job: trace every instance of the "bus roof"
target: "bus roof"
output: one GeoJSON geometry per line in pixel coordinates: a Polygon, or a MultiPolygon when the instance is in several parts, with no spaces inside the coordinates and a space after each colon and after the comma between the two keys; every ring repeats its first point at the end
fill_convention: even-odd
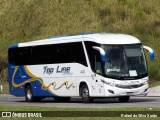
{"type": "Polygon", "coordinates": [[[51,37],[47,39],[40,40],[23,43],[15,44],[10,45],[9,48],[17,47],[32,46],[47,44],[52,44],[65,43],[74,42],[78,42],[83,40],[84,41],[90,41],[95,42],[101,44],[113,44],[111,45],[116,44],[135,44],[142,43],[135,37],[130,35],[124,34],[107,33],[85,33],[81,34],[72,35],[55,36],[51,37]]]}

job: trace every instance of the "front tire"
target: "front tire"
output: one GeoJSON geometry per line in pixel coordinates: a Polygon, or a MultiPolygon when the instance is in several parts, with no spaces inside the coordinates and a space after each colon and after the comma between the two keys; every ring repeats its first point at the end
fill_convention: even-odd
{"type": "Polygon", "coordinates": [[[91,97],[90,96],[88,87],[85,83],[80,90],[80,96],[82,97],[82,101],[85,103],[89,103],[93,102],[93,98],[91,97]]]}
{"type": "Polygon", "coordinates": [[[120,100],[118,101],[123,102],[128,102],[130,98],[130,96],[122,96],[117,98],[120,100]]]}

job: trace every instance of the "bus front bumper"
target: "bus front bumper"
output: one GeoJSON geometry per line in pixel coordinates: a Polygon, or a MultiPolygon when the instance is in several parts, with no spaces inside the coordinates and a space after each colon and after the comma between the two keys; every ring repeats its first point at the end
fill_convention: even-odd
{"type": "Polygon", "coordinates": [[[107,85],[104,85],[105,91],[105,95],[106,97],[110,97],[125,96],[146,96],[147,95],[149,90],[148,89],[148,84],[146,85],[144,85],[140,87],[136,88],[120,88],[107,85]]]}

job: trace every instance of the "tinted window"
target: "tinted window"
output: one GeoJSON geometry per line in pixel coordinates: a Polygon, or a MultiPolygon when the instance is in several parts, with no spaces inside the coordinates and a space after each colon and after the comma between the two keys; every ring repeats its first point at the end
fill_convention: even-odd
{"type": "Polygon", "coordinates": [[[58,61],[58,55],[56,54],[58,50],[56,48],[58,47],[51,45],[44,46],[42,45],[40,46],[36,46],[32,47],[32,64],[46,64],[57,63],[58,61]]]}
{"type": "Polygon", "coordinates": [[[73,43],[57,44],[47,45],[43,45],[30,47],[14,48],[9,49],[9,61],[11,64],[18,65],[27,65],[46,64],[63,63],[79,63],[84,65],[87,66],[87,64],[85,56],[83,47],[81,42],[77,42],[73,43]]]}
{"type": "Polygon", "coordinates": [[[100,67],[102,67],[100,63],[101,62],[100,57],[100,55],[98,51],[92,48],[94,46],[101,46],[99,44],[92,42],[87,41],[86,43],[85,41],[85,44],[88,55],[92,70],[95,72],[99,71],[99,73],[102,73],[102,68],[100,67]]]}
{"type": "Polygon", "coordinates": [[[8,52],[9,54],[9,62],[14,65],[30,65],[31,63],[31,47],[24,47],[22,48],[10,48],[8,52]]]}

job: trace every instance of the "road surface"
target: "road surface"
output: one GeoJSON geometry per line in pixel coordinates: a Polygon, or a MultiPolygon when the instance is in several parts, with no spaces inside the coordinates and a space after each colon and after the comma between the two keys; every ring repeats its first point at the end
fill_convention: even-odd
{"type": "Polygon", "coordinates": [[[93,103],[85,104],[82,102],[81,98],[76,97],[71,99],[71,101],[67,103],[60,103],[53,100],[55,99],[51,98],[47,98],[41,101],[42,102],[37,102],[31,103],[25,102],[25,98],[23,97],[17,97],[9,95],[0,95],[0,106],[37,106],[54,107],[72,108],[116,108],[139,107],[148,107],[150,108],[155,107],[159,107],[160,109],[160,97],[131,97],[129,101],[130,102],[125,103],[121,103],[117,100],[119,99],[114,98],[96,99],[93,103]]]}

